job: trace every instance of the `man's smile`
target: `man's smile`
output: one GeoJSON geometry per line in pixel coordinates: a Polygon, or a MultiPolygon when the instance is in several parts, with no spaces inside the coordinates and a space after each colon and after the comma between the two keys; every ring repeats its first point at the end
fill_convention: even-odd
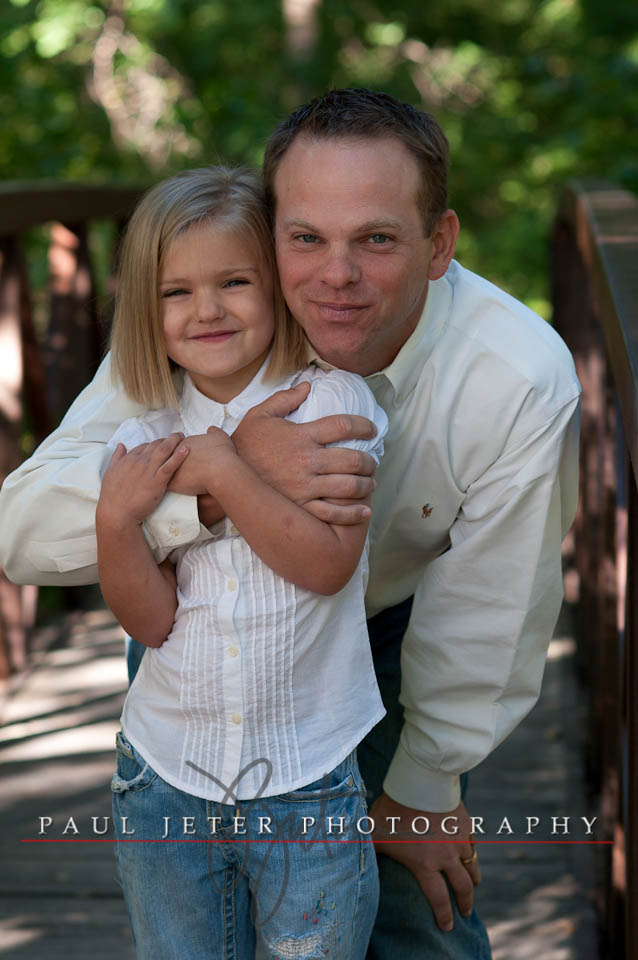
{"type": "Polygon", "coordinates": [[[323,313],[333,315],[339,319],[348,319],[351,315],[359,313],[368,308],[368,304],[351,303],[320,301],[318,300],[312,300],[311,303],[323,313]]]}

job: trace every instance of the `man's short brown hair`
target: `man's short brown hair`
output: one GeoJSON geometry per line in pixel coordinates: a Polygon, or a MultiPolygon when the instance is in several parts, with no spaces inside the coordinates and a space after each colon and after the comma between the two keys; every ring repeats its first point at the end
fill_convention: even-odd
{"type": "Polygon", "coordinates": [[[430,236],[436,224],[448,206],[447,186],[449,159],[449,144],[440,126],[432,116],[387,94],[365,89],[342,89],[332,91],[297,109],[278,126],[267,142],[263,165],[263,174],[268,202],[273,215],[276,203],[274,180],[279,164],[295,139],[301,137],[311,140],[338,139],[369,139],[394,138],[402,142],[414,157],[418,165],[421,181],[418,198],[426,236],[430,236]]]}

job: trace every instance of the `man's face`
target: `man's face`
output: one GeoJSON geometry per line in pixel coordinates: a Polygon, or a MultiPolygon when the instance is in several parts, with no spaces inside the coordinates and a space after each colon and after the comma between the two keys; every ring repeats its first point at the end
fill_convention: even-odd
{"type": "Polygon", "coordinates": [[[276,208],[275,243],[283,293],[291,311],[320,355],[331,364],[365,375],[388,366],[418,323],[426,298],[432,261],[436,254],[433,239],[425,238],[422,216],[417,204],[419,173],[417,162],[401,142],[392,138],[353,140],[334,139],[316,140],[296,139],[281,161],[275,177],[276,208]]]}

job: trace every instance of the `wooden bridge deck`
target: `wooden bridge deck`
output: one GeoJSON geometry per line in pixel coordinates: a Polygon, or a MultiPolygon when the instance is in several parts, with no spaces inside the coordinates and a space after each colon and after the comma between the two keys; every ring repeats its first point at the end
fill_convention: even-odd
{"type": "MultiPolygon", "coordinates": [[[[131,960],[134,956],[125,908],[115,877],[111,842],[94,843],[91,818],[111,815],[109,783],[114,761],[113,744],[126,683],[122,633],[107,612],[99,609],[70,619],[65,637],[51,644],[51,634],[44,632],[36,640],[41,649],[27,673],[4,694],[0,755],[3,771],[0,798],[0,957],[10,960],[131,960]],[[80,834],[66,833],[69,839],[91,841],[79,843],[35,843],[42,817],[51,817],[47,838],[59,838],[71,816],[80,834]]],[[[572,838],[583,838],[584,827],[576,827],[578,816],[594,816],[584,796],[581,754],[584,702],[573,672],[573,642],[562,620],[551,648],[541,701],[521,726],[470,778],[469,810],[484,817],[485,839],[525,839],[526,816],[538,816],[541,823],[533,837],[548,837],[552,815],[572,817],[572,838]],[[495,834],[505,816],[515,833],[495,834]]],[[[484,876],[477,903],[489,930],[495,960],[597,960],[594,910],[592,905],[593,871],[592,848],[576,844],[483,844],[478,848],[484,876]]]]}

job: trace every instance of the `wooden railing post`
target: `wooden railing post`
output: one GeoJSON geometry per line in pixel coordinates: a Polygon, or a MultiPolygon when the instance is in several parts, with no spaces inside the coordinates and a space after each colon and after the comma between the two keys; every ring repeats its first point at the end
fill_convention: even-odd
{"type": "MultiPolygon", "coordinates": [[[[33,182],[0,182],[0,482],[21,463],[24,418],[37,445],[53,429],[77,394],[89,382],[101,358],[104,342],[99,324],[87,236],[89,220],[109,219],[121,227],[145,188],[141,186],[78,184],[37,181],[33,182]],[[27,229],[53,222],[50,254],[51,316],[43,348],[36,337],[31,315],[28,282],[20,247],[20,235],[27,229]]],[[[25,665],[27,635],[34,618],[37,588],[15,586],[0,569],[0,679],[25,665]]]]}
{"type": "MultiPolygon", "coordinates": [[[[22,344],[22,329],[32,330],[27,281],[18,238],[14,236],[0,239],[0,483],[21,461],[20,439],[22,426],[23,349],[22,344]]],[[[18,586],[10,582],[0,567],[0,678],[5,679],[12,672],[23,667],[26,661],[28,633],[33,623],[37,588],[18,586]]]]}
{"type": "Polygon", "coordinates": [[[101,358],[102,346],[97,314],[94,284],[88,249],[86,224],[75,224],[71,227],[56,223],[50,227],[49,270],[51,289],[50,317],[44,357],[48,390],[48,406],[56,423],[60,420],[71,403],[93,376],[101,358]]]}
{"type": "Polygon", "coordinates": [[[572,350],[583,389],[581,468],[581,500],[573,537],[573,559],[579,578],[578,617],[579,662],[591,697],[592,723],[588,733],[590,786],[599,794],[605,837],[614,840],[613,850],[602,850],[602,886],[599,899],[604,924],[604,960],[634,960],[638,952],[638,646],[638,201],[611,183],[570,184],[562,198],[554,234],[552,262],[556,326],[572,350]]]}
{"type": "MultiPolygon", "coordinates": [[[[634,472],[629,461],[627,467],[628,484],[626,546],[626,568],[628,572],[624,607],[625,617],[625,693],[623,707],[626,734],[623,746],[626,769],[625,816],[632,824],[632,829],[628,832],[625,845],[627,890],[627,926],[631,936],[632,950],[638,950],[638,921],[636,914],[638,891],[638,835],[636,803],[638,803],[638,689],[638,491],[634,472]]],[[[626,956],[636,956],[635,952],[626,956]]]]}

